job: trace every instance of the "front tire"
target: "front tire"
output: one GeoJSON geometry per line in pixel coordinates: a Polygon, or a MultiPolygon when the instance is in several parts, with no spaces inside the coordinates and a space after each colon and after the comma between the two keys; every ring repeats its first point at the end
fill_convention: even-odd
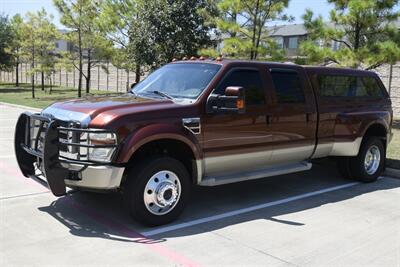
{"type": "Polygon", "coordinates": [[[144,224],[151,226],[163,225],[171,222],[177,219],[184,209],[188,201],[190,193],[191,186],[189,173],[183,164],[179,161],[173,158],[165,156],[158,156],[138,164],[129,171],[125,188],[124,189],[124,198],[131,215],[136,220],[144,224]]]}
{"type": "Polygon", "coordinates": [[[357,180],[363,182],[372,182],[376,181],[378,177],[382,174],[385,164],[386,153],[383,142],[380,138],[373,136],[369,137],[366,137],[361,146],[358,155],[355,157],[343,157],[338,160],[338,164],[339,170],[344,177],[350,179],[357,180]]]}

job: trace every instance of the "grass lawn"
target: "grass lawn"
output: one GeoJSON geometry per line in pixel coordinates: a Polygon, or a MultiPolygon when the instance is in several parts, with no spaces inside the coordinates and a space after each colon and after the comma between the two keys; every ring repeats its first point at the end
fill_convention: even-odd
{"type": "Polygon", "coordinates": [[[400,118],[395,118],[393,124],[392,132],[394,133],[393,138],[390,143],[388,147],[387,154],[387,166],[393,168],[400,169],[400,118]]]}
{"type": "MultiPolygon", "coordinates": [[[[57,101],[75,98],[77,98],[77,89],[70,88],[54,86],[51,95],[48,91],[50,90],[46,85],[45,91],[41,91],[40,85],[37,85],[35,89],[35,99],[32,99],[31,88],[31,84],[22,84],[21,83],[19,87],[15,87],[15,84],[5,83],[0,83],[0,102],[4,102],[14,104],[24,105],[37,108],[42,108],[46,107],[52,103],[57,101]]],[[[116,93],[111,91],[91,90],[90,95],[116,95],[116,93]]],[[[85,90],[83,87],[82,91],[82,95],[85,96],[85,90]]]]}
{"type": "MultiPolygon", "coordinates": [[[[4,102],[29,106],[37,108],[43,108],[54,102],[78,97],[77,96],[77,89],[61,87],[55,87],[51,94],[40,89],[40,85],[35,91],[36,96],[35,100],[31,98],[31,91],[30,84],[22,84],[18,87],[15,87],[14,84],[10,84],[0,83],[0,102],[4,102]]],[[[387,165],[388,167],[400,169],[400,118],[394,119],[393,130],[393,138],[387,150],[387,165]]],[[[108,91],[96,90],[91,90],[91,95],[116,95],[117,93],[108,91]]]]}

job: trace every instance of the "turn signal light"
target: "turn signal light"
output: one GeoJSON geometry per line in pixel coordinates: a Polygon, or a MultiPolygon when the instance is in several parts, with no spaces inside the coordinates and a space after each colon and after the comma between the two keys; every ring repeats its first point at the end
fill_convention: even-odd
{"type": "Polygon", "coordinates": [[[236,107],[239,109],[244,109],[245,104],[244,106],[244,100],[242,99],[238,99],[236,102],[236,107]]]}

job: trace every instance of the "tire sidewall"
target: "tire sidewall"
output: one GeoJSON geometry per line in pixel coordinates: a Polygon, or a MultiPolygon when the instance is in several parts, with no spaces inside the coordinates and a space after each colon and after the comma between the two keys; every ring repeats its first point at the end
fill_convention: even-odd
{"type": "Polygon", "coordinates": [[[129,172],[128,177],[129,180],[127,186],[125,194],[128,207],[131,213],[135,219],[147,225],[155,226],[168,223],[176,219],[181,214],[187,203],[189,198],[191,186],[189,173],[182,163],[179,161],[170,157],[162,156],[160,157],[155,157],[139,164],[129,172]],[[181,185],[181,193],[178,202],[172,210],[166,214],[162,215],[155,215],[148,210],[145,205],[143,196],[146,185],[150,178],[156,173],[163,170],[167,170],[175,173],[179,180],[181,185]]]}
{"type": "Polygon", "coordinates": [[[357,177],[355,178],[364,182],[372,182],[376,180],[381,174],[384,168],[386,155],[384,145],[381,139],[374,137],[369,137],[361,146],[359,154],[356,158],[356,162],[351,162],[350,166],[353,170],[353,172],[357,177]],[[380,152],[380,161],[379,166],[375,173],[372,174],[368,174],[365,169],[364,163],[367,152],[371,146],[377,146],[380,152]]]}

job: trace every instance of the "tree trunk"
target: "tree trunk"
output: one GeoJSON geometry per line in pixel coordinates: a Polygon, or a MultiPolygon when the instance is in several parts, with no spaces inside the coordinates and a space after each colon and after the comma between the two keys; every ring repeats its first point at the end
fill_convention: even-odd
{"type": "Polygon", "coordinates": [[[127,93],[130,89],[130,85],[129,74],[129,69],[126,69],[127,76],[126,87],[127,93]]]}
{"type": "Polygon", "coordinates": [[[19,61],[17,58],[16,65],[16,81],[15,86],[18,87],[19,85],[19,61]]]}
{"type": "Polygon", "coordinates": [[[391,95],[392,79],[393,75],[393,64],[391,63],[389,67],[389,76],[388,87],[388,91],[390,97],[391,95]]]}
{"type": "Polygon", "coordinates": [[[41,71],[41,90],[44,91],[45,87],[45,82],[44,73],[45,72],[41,71]]]}
{"type": "Polygon", "coordinates": [[[89,94],[90,89],[91,73],[91,52],[89,48],[88,50],[88,56],[87,67],[86,84],[86,94],[89,94]]]}
{"type": "Polygon", "coordinates": [[[258,48],[260,44],[261,35],[263,27],[264,27],[265,21],[261,21],[261,20],[260,18],[260,23],[256,39],[256,44],[255,48],[256,46],[255,55],[255,59],[257,59],[258,55],[258,48]]]}
{"type": "Polygon", "coordinates": [[[79,70],[78,87],[78,95],[79,99],[81,97],[82,81],[83,74],[82,70],[83,66],[82,60],[83,60],[82,50],[82,46],[81,33],[79,28],[78,33],[78,40],[79,58],[79,70]]]}
{"type": "Polygon", "coordinates": [[[51,75],[50,73],[49,79],[50,85],[49,94],[53,93],[52,92],[52,80],[51,75]]]}
{"type": "Polygon", "coordinates": [[[32,55],[31,70],[32,74],[31,72],[31,83],[32,97],[34,100],[35,96],[35,76],[34,72],[35,64],[35,49],[33,46],[32,51],[32,55]]]}
{"type": "Polygon", "coordinates": [[[140,66],[137,62],[136,64],[135,71],[135,81],[136,83],[140,82],[140,66]]]}
{"type": "Polygon", "coordinates": [[[257,22],[258,18],[259,2],[261,0],[257,0],[256,4],[255,15],[254,13],[253,24],[253,29],[252,40],[251,49],[250,58],[251,60],[255,59],[255,52],[256,36],[257,22]]]}

